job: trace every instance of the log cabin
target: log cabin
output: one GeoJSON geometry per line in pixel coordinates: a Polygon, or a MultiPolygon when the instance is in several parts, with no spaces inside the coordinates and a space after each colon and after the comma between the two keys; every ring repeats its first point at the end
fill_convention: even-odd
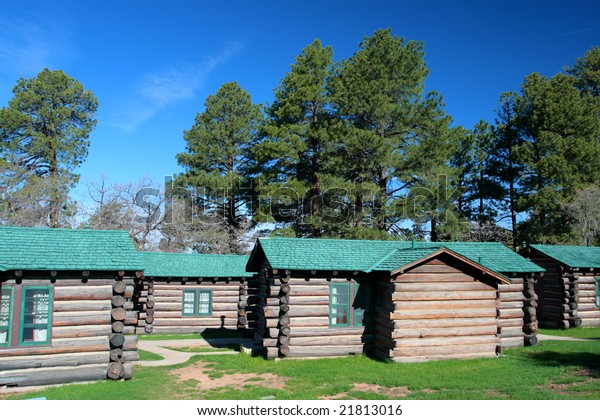
{"type": "Polygon", "coordinates": [[[363,353],[398,362],[426,361],[435,359],[495,356],[504,348],[537,344],[537,323],[535,310],[534,275],[544,270],[540,267],[499,243],[435,243],[353,240],[266,238],[257,241],[246,267],[247,271],[257,272],[255,292],[248,296],[248,310],[255,317],[254,342],[267,358],[340,356],[363,353]]]}
{"type": "Polygon", "coordinates": [[[142,252],[141,256],[145,269],[145,287],[141,298],[145,304],[145,310],[140,313],[140,322],[136,331],[142,334],[153,333],[202,333],[206,331],[229,331],[246,330],[249,326],[246,309],[248,289],[248,282],[255,274],[245,271],[248,255],[183,254],[152,252],[142,252]]]}
{"type": "Polygon", "coordinates": [[[580,326],[600,326],[600,247],[541,245],[529,245],[520,252],[532,261],[546,270],[538,279],[535,290],[538,297],[537,315],[541,326],[548,328],[570,328],[580,326]]]}
{"type": "Polygon", "coordinates": [[[110,379],[130,379],[133,373],[132,362],[138,359],[137,336],[125,334],[128,329],[132,332],[130,320],[137,320],[135,301],[142,279],[142,263],[133,243],[126,231],[110,231],[7,227],[0,227],[0,387],[33,386],[110,379]]]}

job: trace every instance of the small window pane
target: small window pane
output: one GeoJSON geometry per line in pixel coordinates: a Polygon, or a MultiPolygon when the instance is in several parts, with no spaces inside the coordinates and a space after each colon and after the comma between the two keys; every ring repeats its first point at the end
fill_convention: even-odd
{"type": "Polygon", "coordinates": [[[23,288],[23,309],[21,331],[21,343],[44,343],[49,341],[50,307],[50,290],[47,288],[23,288]]]}
{"type": "Polygon", "coordinates": [[[1,290],[0,297],[0,346],[4,346],[9,344],[10,337],[10,333],[12,321],[11,317],[12,313],[12,289],[5,288],[1,290]]]}
{"type": "Polygon", "coordinates": [[[211,290],[198,290],[198,315],[211,315],[211,290]]]}
{"type": "Polygon", "coordinates": [[[341,283],[339,284],[331,284],[330,289],[330,326],[349,326],[350,320],[350,288],[348,283],[341,283]]]}
{"type": "Polygon", "coordinates": [[[183,296],[183,310],[182,308],[183,315],[195,315],[195,299],[196,295],[194,291],[184,291],[183,296]]]}

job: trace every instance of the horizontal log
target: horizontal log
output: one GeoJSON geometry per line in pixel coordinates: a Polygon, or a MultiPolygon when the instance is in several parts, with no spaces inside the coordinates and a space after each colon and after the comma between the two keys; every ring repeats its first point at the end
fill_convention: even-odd
{"type": "Polygon", "coordinates": [[[524,335],[523,328],[519,326],[515,327],[501,327],[499,331],[499,335],[504,339],[505,338],[518,337],[523,337],[524,335]]]}
{"type": "Polygon", "coordinates": [[[392,358],[401,357],[426,356],[434,356],[438,358],[448,355],[459,356],[462,354],[480,354],[495,355],[498,343],[494,342],[487,343],[466,345],[462,344],[415,347],[416,346],[395,348],[392,352],[392,358]]]}
{"type": "Polygon", "coordinates": [[[123,292],[123,296],[127,299],[131,299],[133,297],[135,290],[134,286],[132,285],[127,285],[124,294],[123,292]]]}
{"type": "Polygon", "coordinates": [[[319,286],[315,287],[307,286],[295,286],[291,288],[289,294],[292,298],[298,296],[307,296],[305,297],[314,296],[329,296],[330,292],[329,286],[319,286]]]}
{"type": "Polygon", "coordinates": [[[421,283],[444,282],[472,282],[477,280],[472,276],[461,272],[441,273],[433,273],[415,272],[411,271],[398,276],[395,280],[395,282],[412,283],[421,283]]]}
{"type": "MultiPolygon", "coordinates": [[[[156,301],[153,307],[156,311],[182,311],[182,301],[177,302],[173,303],[169,302],[160,302],[156,301]]],[[[213,302],[213,312],[222,311],[237,311],[238,307],[237,305],[237,301],[230,303],[221,303],[213,302]]],[[[152,309],[148,305],[147,308],[152,309]]]]}
{"type": "Polygon", "coordinates": [[[496,317],[486,317],[484,318],[474,317],[472,318],[451,318],[429,319],[405,320],[399,320],[393,321],[392,326],[395,331],[406,329],[445,328],[456,328],[474,326],[496,326],[497,322],[496,317]]]}
{"type": "Polygon", "coordinates": [[[0,357],[7,356],[41,355],[68,353],[78,353],[102,351],[109,352],[109,340],[108,336],[102,336],[98,337],[69,338],[61,339],[53,339],[52,343],[52,347],[36,347],[6,348],[0,349],[0,357]]]}
{"type": "Polygon", "coordinates": [[[597,312],[599,317],[600,315],[600,310],[596,305],[595,303],[580,303],[577,308],[579,312],[585,312],[590,311],[597,312]]]}
{"type": "Polygon", "coordinates": [[[345,335],[339,336],[309,337],[291,337],[289,341],[289,345],[294,347],[297,346],[327,346],[325,347],[334,346],[358,346],[362,344],[373,342],[373,335],[353,335],[351,336],[345,335]]]}
{"type": "Polygon", "coordinates": [[[474,291],[415,291],[411,292],[407,291],[403,292],[396,292],[392,294],[392,301],[422,301],[455,300],[472,300],[485,299],[492,300],[496,299],[496,290],[476,290],[474,291]]]}
{"type": "Polygon", "coordinates": [[[112,331],[111,325],[107,323],[99,325],[90,324],[92,325],[68,326],[62,326],[64,327],[54,326],[52,329],[52,339],[69,338],[89,337],[104,336],[108,336],[112,331]]]}
{"type": "Polygon", "coordinates": [[[523,316],[523,309],[499,309],[498,312],[498,317],[501,318],[522,318],[523,316]]]}
{"type": "Polygon", "coordinates": [[[54,290],[54,298],[53,296],[54,302],[72,300],[110,300],[112,297],[112,287],[108,285],[87,286],[83,284],[78,286],[56,286],[54,290]]]}
{"type": "Polygon", "coordinates": [[[500,292],[499,295],[500,300],[503,302],[523,301],[526,300],[525,295],[521,292],[500,292]]]}
{"type": "Polygon", "coordinates": [[[300,337],[320,337],[333,336],[356,335],[361,335],[365,332],[363,327],[351,328],[331,328],[328,326],[323,327],[296,327],[292,329],[290,327],[291,334],[293,338],[300,337]]]}
{"type": "Polygon", "coordinates": [[[111,309],[111,303],[110,298],[106,300],[72,300],[58,301],[54,302],[54,312],[70,312],[93,311],[102,311],[111,309]]]}
{"type": "Polygon", "coordinates": [[[294,316],[296,317],[291,317],[288,324],[290,328],[305,327],[311,327],[315,326],[319,327],[324,326],[329,326],[329,316],[313,317],[300,317],[294,316]]]}
{"type": "Polygon", "coordinates": [[[508,318],[498,319],[498,327],[510,327],[523,326],[524,324],[524,319],[521,317],[517,317],[515,318],[508,318]]]}
{"type": "Polygon", "coordinates": [[[515,337],[508,337],[506,338],[502,337],[501,341],[501,345],[503,349],[514,348],[523,347],[525,342],[524,334],[523,336],[515,337]]]}
{"type": "Polygon", "coordinates": [[[427,319],[450,318],[470,318],[487,317],[496,318],[496,308],[474,308],[472,309],[442,309],[420,310],[400,310],[393,313],[389,316],[392,320],[415,319],[427,319]]]}
{"type": "Polygon", "coordinates": [[[396,340],[396,347],[393,352],[404,350],[405,348],[422,347],[432,347],[434,348],[440,346],[464,346],[486,344],[496,345],[499,343],[499,339],[495,334],[489,335],[479,335],[455,337],[454,336],[440,337],[408,338],[396,340]]]}
{"type": "MultiPolygon", "coordinates": [[[[329,316],[329,307],[322,305],[304,305],[300,306],[294,305],[289,308],[289,310],[287,314],[291,317],[304,317],[325,316],[329,316]]],[[[264,314],[266,318],[275,318],[280,316],[280,307],[265,307],[264,314]]]]}
{"type": "Polygon", "coordinates": [[[127,361],[123,363],[124,370],[123,377],[122,379],[127,380],[128,380],[132,379],[133,375],[133,363],[129,362],[131,361],[127,361]]]}
{"type": "Polygon", "coordinates": [[[71,367],[61,367],[41,368],[10,370],[0,372],[0,386],[4,385],[17,386],[38,386],[60,384],[74,382],[86,382],[106,379],[107,375],[108,363],[97,364],[71,367]]]}
{"type": "Polygon", "coordinates": [[[109,353],[104,351],[99,352],[76,353],[62,354],[39,355],[33,356],[4,356],[0,358],[0,372],[8,370],[40,368],[57,367],[78,366],[105,363],[110,362],[109,353]]]}
{"type": "Polygon", "coordinates": [[[425,264],[410,269],[409,273],[430,273],[434,274],[441,273],[451,273],[462,274],[462,271],[458,268],[447,265],[439,265],[425,264]]]}
{"type": "Polygon", "coordinates": [[[115,281],[112,287],[115,294],[124,294],[128,286],[126,282],[122,281],[115,281]]]}
{"type": "MultiPolygon", "coordinates": [[[[427,286],[427,291],[484,291],[495,290],[492,287],[480,282],[467,282],[463,283],[432,283],[427,286]]],[[[423,285],[419,283],[395,283],[394,286],[395,292],[405,292],[403,291],[419,292],[423,291],[423,285]]]]}
{"type": "Polygon", "coordinates": [[[496,335],[498,328],[494,323],[489,325],[458,327],[442,327],[434,328],[430,327],[426,328],[410,329],[404,329],[394,330],[390,336],[395,339],[414,338],[450,337],[468,336],[489,335],[496,335]]]}
{"type": "Polygon", "coordinates": [[[426,310],[449,309],[459,309],[461,308],[466,309],[491,308],[496,309],[496,300],[453,300],[431,301],[398,301],[394,303],[396,311],[410,310],[414,309],[426,311],[426,310]]]}
{"type": "Polygon", "coordinates": [[[524,306],[524,301],[516,301],[504,302],[504,301],[500,303],[500,309],[522,309],[524,306]]]}
{"type": "Polygon", "coordinates": [[[105,311],[95,311],[73,312],[53,313],[52,322],[54,327],[61,326],[72,326],[95,325],[93,324],[99,325],[103,324],[110,325],[111,321],[111,313],[110,309],[105,311]]]}
{"type": "Polygon", "coordinates": [[[291,358],[296,357],[323,357],[334,356],[357,355],[362,354],[366,346],[360,345],[354,346],[312,346],[290,346],[287,357],[291,358]]]}
{"type": "Polygon", "coordinates": [[[124,374],[125,371],[122,363],[120,362],[111,362],[108,367],[107,373],[107,377],[111,379],[116,380],[123,378],[124,374]]]}
{"type": "Polygon", "coordinates": [[[468,359],[487,358],[496,357],[496,353],[494,352],[487,351],[489,349],[482,349],[486,351],[481,352],[468,353],[458,354],[440,354],[428,356],[412,356],[392,357],[391,360],[396,363],[419,363],[437,360],[458,359],[468,359]]]}

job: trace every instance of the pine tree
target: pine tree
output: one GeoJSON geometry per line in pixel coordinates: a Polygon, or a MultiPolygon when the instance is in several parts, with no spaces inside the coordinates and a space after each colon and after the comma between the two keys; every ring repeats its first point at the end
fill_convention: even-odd
{"type": "Polygon", "coordinates": [[[263,117],[259,106],[252,103],[250,95],[234,81],[221,86],[215,94],[208,97],[205,103],[205,110],[197,115],[195,122],[191,129],[184,132],[186,143],[186,152],[177,155],[177,162],[186,169],[176,180],[177,188],[185,190],[195,205],[194,217],[217,223],[228,232],[228,252],[241,252],[240,235],[248,229],[251,200],[251,186],[249,182],[249,171],[253,164],[251,160],[251,150],[257,140],[257,136],[263,117]]]}
{"type": "Polygon", "coordinates": [[[69,204],[68,192],[79,181],[79,176],[73,172],[87,157],[89,145],[88,137],[97,122],[94,117],[99,103],[92,92],[85,89],[82,84],[60,70],[52,71],[45,69],[32,79],[19,79],[13,90],[14,96],[7,107],[0,109],[0,168],[3,172],[2,190],[4,201],[0,204],[1,218],[5,223],[33,225],[43,224],[52,227],[64,226],[72,208],[69,204]]]}

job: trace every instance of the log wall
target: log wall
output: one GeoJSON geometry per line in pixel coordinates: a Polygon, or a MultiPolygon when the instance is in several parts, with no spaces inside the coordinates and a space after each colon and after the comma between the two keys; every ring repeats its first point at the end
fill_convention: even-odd
{"type": "Polygon", "coordinates": [[[498,313],[499,321],[499,334],[503,349],[510,348],[521,347],[525,345],[533,345],[537,344],[538,323],[536,309],[538,305],[537,296],[534,290],[535,279],[530,275],[523,275],[523,277],[513,277],[510,284],[498,284],[499,309],[498,313]]]}
{"type": "MultiPolygon", "coordinates": [[[[527,257],[547,271],[538,277],[535,291],[538,297],[537,317],[542,328],[569,328],[582,325],[583,321],[580,315],[579,304],[580,298],[579,293],[580,283],[578,274],[570,272],[567,268],[563,267],[560,263],[533,249],[528,249],[529,253],[527,257]]],[[[593,314],[587,311],[592,308],[584,305],[585,316],[589,318],[588,325],[594,325],[593,314]]],[[[588,284],[590,280],[584,280],[584,284],[588,284]]],[[[587,292],[591,290],[585,286],[587,292]]]]}
{"type": "Polygon", "coordinates": [[[53,303],[49,344],[18,347],[16,342],[10,347],[0,349],[0,386],[31,386],[106,379],[130,379],[133,371],[132,362],[139,359],[136,335],[126,335],[132,332],[138,316],[132,312],[135,293],[135,276],[122,273],[92,273],[84,278],[71,276],[63,278],[40,275],[21,278],[5,278],[0,287],[41,286],[51,286],[53,303]]]}
{"type": "MultiPolygon", "coordinates": [[[[360,354],[372,350],[374,335],[363,327],[330,327],[329,323],[330,285],[335,282],[354,282],[362,280],[345,278],[296,277],[287,272],[266,277],[262,277],[257,286],[258,298],[255,304],[257,309],[255,343],[262,343],[266,358],[291,357],[321,357],[360,354]]],[[[369,322],[367,313],[365,315],[365,323],[369,322]]]]}
{"type": "Polygon", "coordinates": [[[393,328],[388,328],[392,335],[388,337],[381,337],[379,342],[387,340],[387,345],[382,354],[390,357],[397,362],[409,362],[453,358],[494,357],[501,349],[500,327],[497,316],[502,311],[498,297],[496,280],[477,274],[444,256],[440,256],[399,275],[391,284],[391,311],[388,316],[393,328]]]}
{"type": "Polygon", "coordinates": [[[236,330],[243,325],[247,325],[246,313],[241,311],[242,307],[247,300],[246,296],[240,293],[247,293],[247,288],[239,286],[246,284],[237,279],[228,280],[224,279],[214,280],[188,281],[181,279],[172,279],[157,278],[153,279],[147,279],[147,283],[152,285],[150,290],[143,290],[141,294],[142,305],[139,317],[144,320],[144,328],[138,327],[136,331],[138,334],[157,333],[201,333],[209,329],[213,330],[221,329],[236,330]],[[197,289],[212,290],[212,314],[208,316],[182,316],[183,296],[183,291],[197,289]]]}
{"type": "Polygon", "coordinates": [[[587,327],[592,326],[600,326],[600,309],[596,305],[596,299],[595,278],[600,277],[600,273],[587,273],[581,272],[576,276],[577,294],[577,299],[576,299],[578,315],[581,320],[581,326],[587,327]]]}

